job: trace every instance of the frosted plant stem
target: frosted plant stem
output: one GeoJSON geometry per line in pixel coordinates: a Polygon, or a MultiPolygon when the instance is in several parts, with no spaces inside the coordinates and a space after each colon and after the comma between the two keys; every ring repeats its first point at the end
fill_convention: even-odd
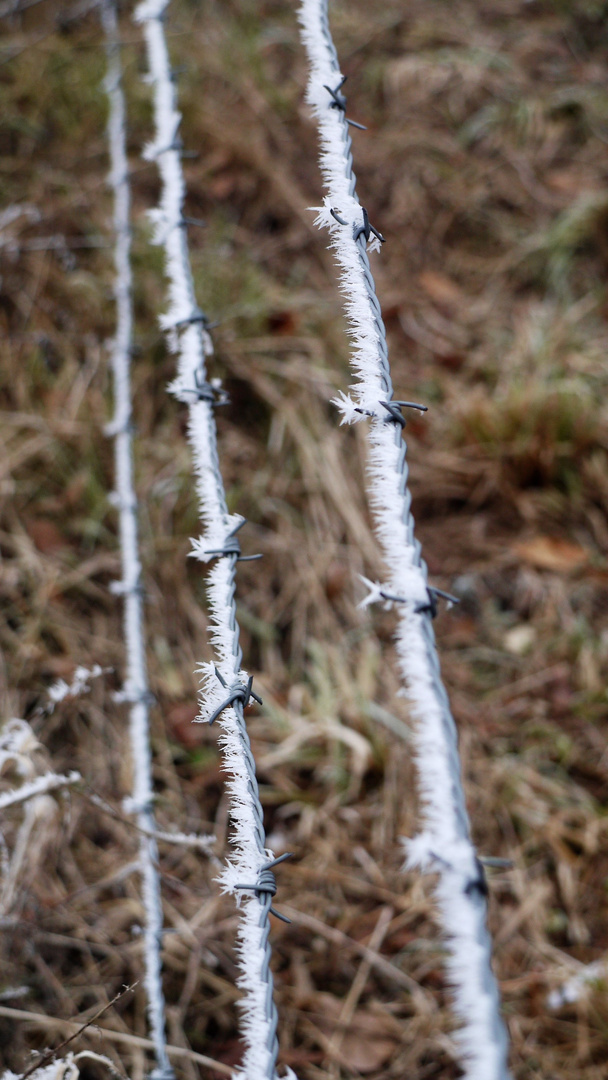
{"type": "Polygon", "coordinates": [[[114,435],[116,480],[115,502],[118,508],[122,579],[114,590],[124,596],[124,623],[127,675],[121,699],[130,703],[130,735],[133,772],[133,793],[130,807],[135,814],[140,834],[139,856],[144,910],[145,978],[148,1021],[156,1059],[155,1078],[170,1080],[174,1074],[167,1055],[165,1033],[165,1009],[161,973],[161,947],[163,920],[153,802],[152,769],[149,722],[149,688],[145,653],[141,583],[141,567],[138,548],[137,503],[133,480],[133,454],[131,424],[130,358],[132,342],[132,278],[130,260],[131,237],[130,222],[130,195],[125,128],[125,111],[116,10],[112,0],[105,0],[102,8],[108,63],[105,85],[109,101],[108,137],[111,167],[109,179],[114,198],[116,330],[112,354],[112,366],[115,409],[108,433],[114,435]]]}
{"type": "Polygon", "coordinates": [[[277,1044],[277,1017],[270,966],[269,915],[272,896],[266,890],[241,892],[241,885],[256,885],[273,854],[267,851],[256,773],[243,713],[246,700],[247,673],[243,669],[236,612],[235,575],[239,549],[235,534],[244,519],[228,513],[218,458],[214,405],[217,384],[207,381],[206,360],[213,352],[204,314],[196,306],[183,209],[185,191],[179,135],[180,120],[164,28],[164,18],[169,0],[146,0],[137,7],[134,18],[143,28],[154,100],[155,138],[143,156],[156,162],[161,176],[160,204],[150,215],[154,225],[154,241],[163,247],[168,285],[168,308],[159,323],[168,333],[169,346],[177,355],[177,376],[170,389],[189,409],[188,433],[197,481],[197,491],[204,534],[193,542],[193,555],[206,563],[213,562],[207,581],[215,664],[200,664],[204,678],[200,720],[211,720],[216,709],[237,692],[239,696],[220,712],[218,722],[230,797],[233,855],[219,879],[225,892],[236,893],[243,902],[237,942],[244,1050],[241,1074],[249,1080],[273,1080],[276,1072],[277,1044]]]}
{"type": "Polygon", "coordinates": [[[402,436],[400,406],[390,404],[393,394],[385,330],[367,252],[379,248],[379,237],[371,242],[367,216],[358,200],[338,59],[329,28],[327,0],[302,0],[299,17],[311,68],[307,98],[319,123],[322,173],[328,194],[316,221],[329,229],[347,314],[355,384],[335,402],[342,413],[342,422],[368,421],[369,440],[368,493],[388,578],[386,585],[372,584],[365,603],[383,599],[395,602],[397,610],[396,644],[399,664],[414,722],[413,742],[418,771],[423,833],[407,844],[408,866],[420,866],[436,874],[435,898],[448,949],[447,972],[460,1025],[456,1037],[466,1080],[507,1080],[507,1037],[501,1017],[498,990],[491,968],[491,943],[486,926],[486,883],[472,843],[462,783],[456,729],[440,673],[431,618],[436,597],[428,588],[426,568],[414,532],[405,445],[402,436]]]}
{"type": "Polygon", "coordinates": [[[604,959],[585,965],[581,964],[575,974],[566,979],[559,988],[553,990],[547,997],[547,1004],[550,1009],[555,1010],[559,1009],[565,1005],[569,1005],[586,999],[595,985],[602,986],[608,976],[608,962],[604,959]]]}
{"type": "Polygon", "coordinates": [[[82,775],[75,770],[66,775],[50,773],[42,775],[14,790],[0,794],[0,812],[11,806],[25,802],[32,798],[79,783],[82,779],[82,775]]]}

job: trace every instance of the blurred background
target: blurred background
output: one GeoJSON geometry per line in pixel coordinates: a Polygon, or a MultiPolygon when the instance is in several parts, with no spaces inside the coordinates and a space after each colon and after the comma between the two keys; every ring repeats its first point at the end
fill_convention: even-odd
{"type": "MultiPolygon", "coordinates": [[[[457,724],[474,837],[481,854],[512,859],[513,868],[490,873],[490,921],[516,1080],[602,1080],[608,1071],[608,1010],[600,973],[576,1003],[549,1008],[547,995],[607,950],[608,660],[608,98],[607,91],[608,5],[602,0],[341,0],[329,6],[352,116],[369,130],[352,134],[360,198],[387,241],[372,263],[389,333],[396,396],[429,404],[406,428],[417,527],[433,583],[460,596],[460,605],[435,620],[443,670],[457,724]]],[[[286,0],[174,0],[166,26],[183,112],[187,213],[208,223],[188,230],[199,304],[217,325],[210,375],[222,377],[232,403],[216,413],[229,508],[247,517],[242,549],[265,558],[238,566],[238,596],[244,658],[265,704],[247,713],[271,847],[297,856],[280,869],[277,905],[294,923],[272,925],[282,1055],[302,1080],[349,1077],[449,1080],[457,1077],[449,1000],[428,882],[402,872],[402,839],[418,829],[406,702],[398,695],[390,612],[356,607],[366,593],[358,575],[383,580],[364,496],[365,431],[341,428],[328,399],[349,383],[347,342],[334,266],[309,208],[322,202],[315,129],[303,101],[307,71],[293,3],[286,0]]],[[[0,6],[0,257],[0,548],[2,716],[28,719],[54,769],[79,768],[85,783],[34,828],[18,881],[0,891],[0,1061],[18,1073],[67,1034],[61,1020],[85,1021],[142,972],[141,904],[132,865],[139,841],[120,805],[130,786],[126,710],[112,699],[123,678],[121,606],[108,587],[119,575],[111,444],[102,431],[112,412],[107,345],[114,330],[111,200],[107,190],[105,59],[98,11],[88,2],[7,0],[0,6]],[[105,669],[86,694],[46,710],[50,684],[96,662],[105,669]],[[31,1010],[38,1019],[16,1019],[10,1009],[31,1010]]],[[[175,368],[156,323],[164,302],[162,255],[150,245],[146,212],[158,199],[157,169],[140,158],[153,124],[142,39],[127,4],[121,10],[134,205],[136,466],[145,585],[158,817],[162,827],[215,833],[213,856],[167,846],[161,849],[169,1042],[233,1066],[239,1062],[234,958],[235,908],[213,882],[227,848],[227,806],[216,731],[197,724],[197,662],[210,658],[203,567],[186,556],[199,527],[183,408],[165,393],[175,368]]],[[[87,1033],[75,1045],[105,1052],[134,1080],[150,1066],[145,1049],[87,1033]]],[[[142,985],[105,1012],[101,1027],[146,1036],[142,985]]],[[[179,1078],[217,1077],[186,1055],[174,1063],[179,1078]]],[[[3,838],[11,853],[22,816],[16,809],[3,816],[3,838]]]]}

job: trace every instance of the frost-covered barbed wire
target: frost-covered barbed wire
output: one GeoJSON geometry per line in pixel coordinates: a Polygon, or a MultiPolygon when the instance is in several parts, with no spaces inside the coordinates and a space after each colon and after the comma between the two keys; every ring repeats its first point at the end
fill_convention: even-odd
{"type": "Polygon", "coordinates": [[[193,457],[203,535],[193,542],[193,555],[205,563],[214,562],[206,578],[216,664],[202,664],[201,720],[218,722],[230,797],[233,854],[220,878],[222,890],[242,898],[242,913],[238,930],[237,951],[240,973],[242,1027],[245,1049],[240,1074],[248,1080],[271,1080],[275,1076],[277,1052],[277,1017],[270,966],[269,915],[276,886],[272,870],[275,864],[266,840],[254,762],[243,713],[252,695],[251,683],[242,665],[235,597],[235,572],[240,550],[236,534],[244,519],[228,513],[218,458],[214,406],[224,401],[219,382],[207,379],[206,362],[213,352],[205,316],[196,303],[186,233],[188,222],[183,211],[185,189],[181,158],[180,123],[163,22],[169,0],[145,0],[136,8],[135,19],[143,28],[154,100],[155,138],[144,152],[145,159],[156,161],[161,179],[160,204],[151,214],[154,242],[164,248],[169,304],[159,323],[167,333],[169,346],[177,354],[177,376],[169,389],[189,410],[188,434],[193,457]]]}
{"type": "Polygon", "coordinates": [[[467,1080],[506,1080],[507,1035],[501,1018],[497,986],[491,970],[491,944],[486,925],[486,885],[482,867],[473,848],[461,779],[456,729],[440,674],[432,624],[439,590],[430,590],[410,508],[403,410],[420,405],[394,399],[385,330],[368,257],[385,240],[372,226],[357,196],[342,74],[329,27],[327,0],[303,0],[298,13],[311,68],[307,98],[319,123],[322,173],[328,193],[315,220],[330,231],[330,244],[339,267],[351,341],[355,384],[335,401],[345,423],[368,420],[369,447],[368,480],[369,498],[388,576],[385,584],[370,583],[369,601],[392,602],[397,609],[396,643],[399,663],[415,724],[413,743],[417,761],[424,832],[407,845],[407,865],[436,873],[435,897],[448,946],[447,968],[459,1021],[458,1044],[467,1080]]]}
{"type": "Polygon", "coordinates": [[[140,830],[139,855],[144,913],[145,988],[149,1029],[155,1050],[157,1078],[172,1078],[174,1074],[167,1055],[165,1031],[165,1005],[162,985],[161,954],[163,919],[154,813],[149,715],[150,695],[145,652],[143,603],[138,542],[137,501],[133,479],[130,366],[133,321],[132,302],[130,191],[125,128],[125,108],[116,10],[113,0],[103,0],[102,20],[106,36],[107,68],[105,87],[109,102],[108,139],[111,168],[109,178],[114,201],[116,329],[112,349],[114,417],[106,432],[114,437],[116,481],[116,490],[113,501],[118,510],[122,577],[112,590],[124,598],[124,628],[127,673],[123,689],[117,697],[130,705],[130,738],[133,773],[133,791],[130,806],[140,830]]]}

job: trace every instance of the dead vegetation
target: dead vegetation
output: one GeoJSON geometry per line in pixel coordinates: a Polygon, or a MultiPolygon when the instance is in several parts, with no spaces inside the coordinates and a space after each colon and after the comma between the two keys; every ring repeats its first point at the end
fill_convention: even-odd
{"type": "MultiPolygon", "coordinates": [[[[608,1066],[607,1007],[596,986],[580,1003],[549,1011],[548,991],[608,949],[606,886],[608,575],[607,261],[608,241],[606,58],[608,10],[602,0],[388,0],[374,4],[332,4],[336,40],[349,80],[350,114],[370,129],[355,135],[355,163],[365,204],[388,241],[376,263],[399,395],[427,402],[431,412],[407,429],[418,528],[434,583],[462,596],[461,606],[437,620],[444,670],[459,728],[474,836],[482,853],[513,859],[514,869],[491,873],[490,917],[517,1080],[601,1080],[608,1066]]],[[[416,831],[414,777],[407,746],[407,716],[392,666],[391,613],[359,611],[360,574],[381,574],[362,497],[363,433],[339,429],[327,399],[347,383],[346,344],[331,265],[307,208],[321,201],[314,132],[302,103],[305,72],[292,5],[280,0],[175,1],[168,24],[184,112],[188,213],[209,223],[191,232],[199,301],[217,326],[214,374],[223,377],[233,403],[217,413],[229,505],[250,519],[242,544],[265,559],[239,567],[243,654],[265,701],[249,720],[271,845],[298,857],[280,870],[278,905],[294,922],[273,927],[282,1059],[304,1080],[358,1076],[423,1080],[456,1077],[439,943],[422,881],[402,874],[400,837],[416,831]]],[[[130,789],[125,710],[113,702],[123,660],[119,606],[107,587],[119,573],[110,445],[101,432],[109,414],[106,342],[113,328],[102,43],[96,14],[45,0],[5,19],[0,54],[1,429],[0,564],[3,717],[29,720],[54,772],[80,771],[82,784],[54,796],[31,871],[13,882],[1,916],[0,1060],[17,1073],[33,1062],[29,1052],[56,1045],[141,975],[141,907],[133,874],[138,838],[120,803],[130,789]],[[111,670],[84,695],[44,711],[49,685],[95,663],[111,670]]],[[[151,680],[159,704],[152,719],[160,827],[216,835],[213,855],[161,844],[166,926],[164,964],[174,1066],[186,1080],[205,1075],[204,1055],[230,1067],[238,1062],[233,957],[235,911],[213,884],[226,844],[226,806],[214,732],[196,725],[196,663],[208,655],[203,577],[186,553],[197,526],[182,411],[164,393],[174,367],[155,324],[162,291],[160,254],[148,244],[144,211],[156,201],[156,174],[138,156],[152,129],[141,42],[123,11],[136,226],[137,352],[133,370],[151,680]]],[[[134,1080],[146,1069],[144,1003],[140,990],[120,998],[72,1047],[102,1052],[134,1080]]],[[[9,854],[15,851],[24,811],[17,806],[3,813],[2,831],[9,854]]],[[[81,1061],[86,1078],[105,1074],[99,1063],[81,1061]]]]}

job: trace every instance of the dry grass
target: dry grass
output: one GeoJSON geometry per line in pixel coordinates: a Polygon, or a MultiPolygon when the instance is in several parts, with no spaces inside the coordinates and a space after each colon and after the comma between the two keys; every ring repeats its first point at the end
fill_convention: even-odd
{"type": "MultiPolygon", "coordinates": [[[[513,858],[514,870],[492,874],[490,915],[517,1080],[601,1080],[608,1067],[608,1010],[602,992],[551,1015],[545,996],[577,962],[600,959],[608,946],[606,824],[608,769],[605,674],[608,646],[607,188],[606,5],[598,0],[409,0],[333,4],[336,39],[349,83],[352,116],[370,127],[355,136],[356,169],[372,220],[389,240],[375,265],[389,329],[398,395],[430,403],[430,414],[407,427],[416,517],[434,582],[463,596],[461,607],[437,620],[444,670],[459,727],[474,835],[483,853],[513,858]]],[[[249,517],[243,545],[266,556],[239,569],[243,653],[262,690],[265,707],[249,720],[271,844],[298,856],[280,871],[279,902],[294,924],[273,926],[283,1059],[305,1080],[361,1076],[423,1080],[456,1078],[440,950],[424,883],[401,873],[400,837],[416,830],[414,776],[402,730],[407,717],[392,663],[391,614],[358,612],[359,573],[381,574],[361,492],[365,457],[360,432],[339,430],[327,398],[347,383],[346,346],[333,270],[306,207],[320,202],[314,131],[302,105],[305,70],[291,2],[209,1],[203,6],[176,0],[169,26],[185,117],[188,212],[209,222],[190,234],[200,303],[219,322],[214,373],[223,375],[233,402],[217,416],[230,506],[249,517]]],[[[140,902],[130,870],[138,840],[119,807],[129,788],[124,711],[111,700],[121,673],[120,610],[107,585],[118,574],[111,449],[101,431],[109,413],[106,339],[113,332],[101,40],[95,14],[67,21],[68,6],[46,0],[4,23],[0,60],[2,114],[0,203],[23,211],[2,229],[0,525],[4,715],[30,719],[58,772],[77,767],[86,779],[81,792],[57,798],[56,826],[33,875],[24,877],[2,919],[0,1059],[16,1072],[27,1067],[30,1051],[55,1044],[141,974],[140,902]],[[93,661],[113,669],[88,695],[40,715],[49,682],[93,661]],[[108,800],[114,815],[90,805],[91,791],[108,800]],[[11,1018],[10,1008],[32,1011],[32,1020],[11,1018]]],[[[159,253],[148,245],[144,211],[156,198],[156,173],[137,157],[152,127],[141,43],[124,12],[136,224],[137,354],[134,366],[137,455],[154,713],[155,777],[161,826],[216,832],[215,859],[164,845],[161,853],[167,932],[164,951],[170,1043],[231,1065],[240,1059],[235,1023],[233,903],[216,895],[216,860],[226,852],[226,805],[214,731],[190,725],[196,706],[195,663],[208,655],[202,570],[186,558],[197,523],[182,411],[163,391],[173,371],[154,318],[163,293],[159,253]]],[[[75,1046],[100,1050],[136,1080],[146,1068],[144,1001],[140,990],[119,1000],[100,1023],[112,1037],[86,1032],[75,1046]]],[[[178,1076],[197,1080],[200,1061],[175,1057],[178,1076]]],[[[20,824],[17,808],[1,826],[10,849],[20,824]]],[[[86,1077],[102,1075],[99,1065],[82,1063],[86,1077]]]]}

